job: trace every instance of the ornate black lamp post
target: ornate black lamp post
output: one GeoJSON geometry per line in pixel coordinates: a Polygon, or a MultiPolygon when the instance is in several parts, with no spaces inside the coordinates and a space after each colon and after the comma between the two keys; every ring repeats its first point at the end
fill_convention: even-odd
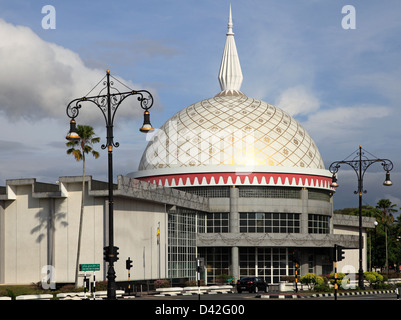
{"type": "Polygon", "coordinates": [[[365,190],[363,190],[363,179],[365,172],[373,163],[380,162],[386,172],[386,176],[383,185],[388,186],[392,185],[390,178],[390,172],[393,168],[393,164],[390,160],[386,159],[370,159],[365,156],[363,150],[361,146],[359,146],[359,151],[353,152],[357,155],[351,160],[346,160],[333,162],[329,167],[329,171],[333,174],[332,179],[331,187],[338,187],[336,174],[340,168],[341,164],[346,164],[352,167],[355,171],[357,175],[358,181],[358,190],[353,192],[359,195],[359,272],[358,270],[359,276],[358,284],[361,289],[365,288],[364,287],[363,275],[362,254],[363,241],[362,236],[362,194],[368,192],[365,190]]]}
{"type": "Polygon", "coordinates": [[[67,140],[79,140],[80,138],[76,130],[76,124],[75,119],[78,115],[83,102],[90,102],[97,106],[102,112],[106,123],[107,133],[107,143],[101,146],[102,150],[108,148],[108,192],[109,240],[109,245],[104,248],[104,258],[108,265],[107,280],[108,278],[107,296],[110,301],[116,299],[116,291],[114,262],[118,260],[118,247],[114,247],[114,220],[113,211],[114,207],[113,192],[113,168],[112,155],[113,147],[118,147],[119,143],[114,141],[113,130],[114,116],[121,103],[128,97],[133,95],[138,96],[137,100],[139,101],[141,107],[144,111],[144,122],[139,131],[146,133],[153,130],[150,121],[149,109],[153,106],[153,96],[146,90],[119,92],[114,86],[113,80],[110,80],[110,77],[119,82],[119,81],[110,75],[110,71],[107,70],[106,75],[99,83],[103,81],[103,87],[97,96],[87,96],[72,100],[68,105],[66,110],[67,114],[71,119],[70,124],[70,130],[66,137],[67,140]]]}

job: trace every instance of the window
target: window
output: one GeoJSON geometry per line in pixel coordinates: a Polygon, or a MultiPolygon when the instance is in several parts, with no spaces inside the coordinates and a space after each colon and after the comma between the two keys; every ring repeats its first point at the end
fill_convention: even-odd
{"type": "Polygon", "coordinates": [[[272,248],[266,247],[258,248],[245,247],[239,248],[240,270],[240,277],[256,276],[262,278],[269,283],[279,283],[282,276],[290,276],[295,274],[293,263],[291,262],[290,251],[288,248],[272,248]]]}
{"type": "Polygon", "coordinates": [[[240,213],[240,232],[245,233],[300,233],[300,214],[296,213],[267,213],[259,212],[257,213],[250,212],[246,213],[240,213]]]}
{"type": "Polygon", "coordinates": [[[228,233],[229,231],[229,213],[207,213],[206,216],[206,232],[209,233],[228,233]]]}
{"type": "Polygon", "coordinates": [[[223,247],[203,247],[199,248],[199,255],[205,259],[205,263],[207,278],[207,283],[216,283],[218,276],[226,274],[231,274],[230,268],[231,260],[231,248],[223,247]]]}
{"type": "Polygon", "coordinates": [[[315,271],[315,256],[313,255],[308,255],[308,272],[310,273],[314,273],[315,271]]]}
{"type": "Polygon", "coordinates": [[[312,214],[308,214],[308,233],[321,234],[328,234],[330,231],[330,226],[329,221],[330,223],[330,217],[325,215],[312,214]]]}
{"type": "Polygon", "coordinates": [[[316,200],[330,202],[331,195],[330,194],[328,191],[320,190],[316,190],[308,189],[308,199],[312,200],[316,200]]]}
{"type": "Polygon", "coordinates": [[[262,187],[264,186],[253,187],[249,187],[239,187],[239,197],[252,198],[279,198],[300,199],[301,197],[300,188],[275,187],[262,187]]]}
{"type": "Polygon", "coordinates": [[[204,197],[211,198],[229,198],[230,196],[230,187],[226,186],[228,187],[223,186],[221,187],[217,186],[215,187],[177,187],[176,189],[193,194],[204,197]]]}
{"type": "Polygon", "coordinates": [[[196,274],[195,275],[196,266],[196,232],[197,212],[192,210],[184,209],[178,207],[175,209],[169,211],[168,216],[168,265],[169,277],[173,278],[187,277],[195,280],[196,274]]]}

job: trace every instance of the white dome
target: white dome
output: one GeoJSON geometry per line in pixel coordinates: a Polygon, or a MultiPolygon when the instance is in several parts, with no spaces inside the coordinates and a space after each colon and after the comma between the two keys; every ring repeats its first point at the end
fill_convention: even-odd
{"type": "Polygon", "coordinates": [[[241,92],[242,74],[232,30],[231,8],[230,11],[227,36],[218,78],[222,91],[214,97],[196,103],[185,108],[174,115],[158,130],[153,135],[141,159],[138,172],[129,173],[129,176],[165,186],[194,186],[217,185],[273,185],[307,187],[330,189],[331,175],[324,167],[321,156],[314,142],[306,131],[297,121],[284,111],[263,101],[248,97],[241,92]]]}
{"type": "Polygon", "coordinates": [[[219,167],[226,166],[245,166],[249,167],[268,166],[294,168],[324,169],[322,158],[314,142],[302,126],[293,118],[282,110],[261,100],[250,98],[244,95],[235,96],[225,95],[220,95],[201,101],[185,108],[169,119],[155,134],[144,153],[139,166],[139,170],[146,170],[170,168],[213,166],[219,167]]]}

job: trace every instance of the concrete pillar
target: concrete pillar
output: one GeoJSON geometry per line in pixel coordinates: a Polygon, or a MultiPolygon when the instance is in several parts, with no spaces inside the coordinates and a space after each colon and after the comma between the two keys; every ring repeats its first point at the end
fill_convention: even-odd
{"type": "Polygon", "coordinates": [[[302,209],[302,213],[300,218],[301,230],[301,234],[308,234],[308,191],[306,188],[302,188],[301,191],[302,209]]]}
{"type": "MultiPolygon", "coordinates": [[[[230,218],[229,223],[230,229],[230,233],[239,233],[239,218],[238,205],[239,193],[239,189],[232,186],[230,189],[230,218]]],[[[231,250],[232,266],[232,270],[233,276],[235,281],[239,279],[239,251],[238,247],[232,247],[231,250]]]]}
{"type": "Polygon", "coordinates": [[[0,284],[6,283],[5,282],[5,203],[4,201],[0,201],[0,284]]]}
{"type": "Polygon", "coordinates": [[[239,233],[239,218],[238,205],[239,193],[239,189],[234,186],[233,185],[230,189],[230,218],[229,223],[230,229],[230,233],[239,233]]]}
{"type": "Polygon", "coordinates": [[[237,247],[233,247],[231,248],[232,264],[232,271],[235,283],[240,278],[239,269],[239,248],[237,247]]]}

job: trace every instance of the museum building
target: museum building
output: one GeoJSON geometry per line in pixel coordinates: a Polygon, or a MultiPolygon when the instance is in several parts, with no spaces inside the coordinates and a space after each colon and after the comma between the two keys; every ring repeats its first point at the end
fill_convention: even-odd
{"type": "MultiPolygon", "coordinates": [[[[300,275],[308,273],[327,274],[334,270],[329,251],[337,244],[347,248],[345,259],[337,267],[350,265],[358,269],[358,217],[333,214],[333,195],[336,191],[330,186],[332,175],[325,167],[318,148],[303,126],[285,111],[264,101],[249,97],[240,90],[243,78],[235,42],[230,8],[225,45],[218,77],[221,89],[215,96],[195,103],[179,111],[154,132],[143,154],[138,170],[119,177],[114,190],[114,225],[115,243],[119,248],[120,260],[115,263],[117,281],[127,280],[124,259],[130,257],[133,261],[132,280],[167,279],[196,279],[196,257],[204,258],[206,268],[202,276],[206,283],[213,283],[222,275],[229,275],[236,279],[246,276],[258,276],[273,284],[277,284],[286,276],[295,275],[295,267],[290,255],[295,251],[300,258],[300,275]]],[[[56,282],[74,282],[82,177],[60,177],[57,184],[40,183],[33,179],[19,179],[7,180],[6,186],[0,188],[0,283],[28,283],[40,281],[43,277],[43,266],[54,266],[56,282]]],[[[103,260],[103,248],[108,242],[107,182],[94,180],[89,175],[86,179],[85,190],[84,239],[81,250],[80,263],[100,263],[101,267],[96,279],[106,279],[106,266],[103,260]]],[[[366,228],[374,228],[373,219],[363,218],[364,253],[366,257],[366,228]]]]}

